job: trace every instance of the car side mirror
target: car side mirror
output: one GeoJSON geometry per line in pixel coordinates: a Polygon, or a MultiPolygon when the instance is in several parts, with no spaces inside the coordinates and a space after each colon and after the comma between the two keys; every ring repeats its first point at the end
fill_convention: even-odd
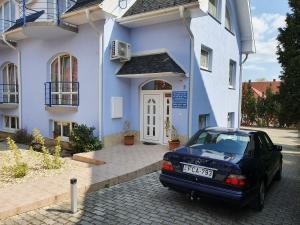
{"type": "Polygon", "coordinates": [[[280,145],[274,145],[274,151],[280,151],[278,152],[282,151],[282,146],[280,145]]]}

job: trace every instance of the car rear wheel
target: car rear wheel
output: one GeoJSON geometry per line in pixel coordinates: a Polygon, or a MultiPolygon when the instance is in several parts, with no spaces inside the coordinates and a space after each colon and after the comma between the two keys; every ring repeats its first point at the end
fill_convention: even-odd
{"type": "Polygon", "coordinates": [[[282,177],[282,162],[280,166],[280,167],[277,172],[274,178],[275,180],[280,181],[282,177]]]}
{"type": "Polygon", "coordinates": [[[253,208],[258,211],[262,211],[264,207],[265,197],[265,183],[262,181],[260,184],[260,186],[258,191],[257,196],[253,203],[253,208]]]}

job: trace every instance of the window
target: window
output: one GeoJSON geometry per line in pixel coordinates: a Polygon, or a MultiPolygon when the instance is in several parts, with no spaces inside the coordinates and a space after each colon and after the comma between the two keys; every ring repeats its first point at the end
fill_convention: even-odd
{"type": "Polygon", "coordinates": [[[208,9],[208,13],[212,16],[218,19],[220,18],[219,13],[219,0],[209,0],[208,9]]]}
{"type": "Polygon", "coordinates": [[[63,141],[68,141],[71,134],[72,129],[73,129],[76,124],[77,123],[71,122],[66,122],[58,121],[54,121],[53,124],[53,138],[57,137],[57,136],[61,137],[63,141]]]}
{"type": "Polygon", "coordinates": [[[207,127],[208,127],[209,121],[209,114],[203,114],[199,116],[199,129],[203,129],[207,127]]]}
{"type": "Polygon", "coordinates": [[[18,84],[17,67],[16,65],[12,63],[7,63],[2,69],[2,80],[1,85],[2,97],[1,102],[4,103],[18,103],[18,84]]]}
{"type": "Polygon", "coordinates": [[[205,131],[207,130],[202,130],[195,134],[191,140],[187,144],[189,147],[202,150],[200,155],[203,157],[212,157],[212,156],[216,159],[227,160],[231,160],[231,154],[238,154],[243,155],[245,151],[246,151],[251,140],[249,136],[233,132],[231,133],[211,130],[205,131]],[[230,153],[228,154],[225,153],[230,153]]]}
{"type": "Polygon", "coordinates": [[[230,112],[231,113],[228,113],[227,122],[228,126],[227,124],[228,128],[234,128],[234,112],[230,112]]]}
{"type": "Polygon", "coordinates": [[[233,89],[235,88],[236,74],[236,62],[235,62],[231,60],[230,59],[229,68],[229,88],[233,89]]]}
{"type": "MultiPolygon", "coordinates": [[[[55,0],[48,0],[47,3],[47,15],[48,19],[57,19],[57,8],[56,10],[57,5],[57,1],[55,0]]],[[[58,1],[59,7],[59,15],[60,15],[66,11],[69,8],[75,4],[75,1],[71,0],[61,0],[63,1],[58,1]]]]}
{"type": "Polygon", "coordinates": [[[212,50],[206,47],[202,46],[201,51],[201,61],[200,66],[201,64],[201,69],[207,70],[210,71],[212,70],[212,50]]]}
{"type": "Polygon", "coordinates": [[[233,32],[232,22],[231,20],[231,16],[230,12],[229,7],[230,6],[226,5],[225,20],[225,25],[226,29],[227,29],[231,32],[233,32]]]}
{"type": "Polygon", "coordinates": [[[0,32],[3,32],[10,27],[15,20],[15,2],[12,0],[8,1],[4,1],[6,2],[0,4],[0,32]]]}
{"type": "Polygon", "coordinates": [[[14,131],[19,129],[19,118],[15,116],[6,116],[2,117],[4,118],[3,124],[5,125],[3,126],[5,130],[9,130],[14,131]]]}
{"type": "Polygon", "coordinates": [[[77,84],[78,77],[77,60],[75,57],[68,54],[64,54],[59,56],[55,58],[51,64],[51,104],[56,105],[78,105],[78,82],[77,84]]]}

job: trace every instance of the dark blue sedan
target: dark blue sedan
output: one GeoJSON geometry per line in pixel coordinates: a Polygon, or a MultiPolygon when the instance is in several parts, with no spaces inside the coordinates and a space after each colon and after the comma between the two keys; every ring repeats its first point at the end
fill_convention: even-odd
{"type": "Polygon", "coordinates": [[[271,183],[273,179],[280,180],[282,171],[282,146],[274,145],[269,137],[265,132],[248,130],[239,130],[216,128],[207,128],[196,133],[185,146],[178,149],[174,152],[169,152],[165,154],[160,180],[163,185],[171,189],[191,195],[191,197],[200,196],[204,196],[211,197],[236,203],[241,206],[251,204],[256,210],[262,210],[264,206],[265,193],[267,188],[271,183]]]}

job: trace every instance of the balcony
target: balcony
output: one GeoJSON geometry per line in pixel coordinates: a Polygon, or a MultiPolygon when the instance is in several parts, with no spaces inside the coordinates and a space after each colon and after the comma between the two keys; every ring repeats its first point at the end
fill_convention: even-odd
{"type": "Polygon", "coordinates": [[[0,84],[0,109],[14,109],[18,108],[19,100],[19,98],[18,85],[14,84],[0,84]]]}
{"type": "Polygon", "coordinates": [[[78,110],[79,102],[79,82],[46,82],[45,85],[45,106],[47,111],[54,112],[75,112],[78,110]]]}
{"type": "Polygon", "coordinates": [[[21,17],[14,22],[12,26],[5,31],[5,35],[8,40],[13,41],[19,41],[28,38],[33,38],[41,40],[47,40],[57,38],[59,38],[77,33],[79,28],[75,25],[65,22],[60,19],[61,15],[66,9],[67,5],[63,5],[63,2],[68,2],[66,1],[42,1],[37,4],[29,5],[25,3],[25,0],[23,0],[21,4],[19,4],[19,10],[21,17]]]}

